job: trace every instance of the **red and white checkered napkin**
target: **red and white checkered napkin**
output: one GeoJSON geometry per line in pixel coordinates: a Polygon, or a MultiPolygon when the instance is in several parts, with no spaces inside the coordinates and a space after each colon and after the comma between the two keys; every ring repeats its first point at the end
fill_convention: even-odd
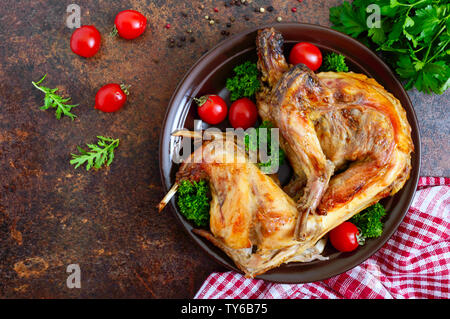
{"type": "Polygon", "coordinates": [[[248,279],[235,272],[215,273],[210,275],[196,294],[195,298],[238,298],[242,299],[253,298],[394,298],[450,298],[450,246],[449,242],[450,232],[450,178],[420,177],[418,189],[410,209],[398,229],[385,245],[374,255],[360,265],[344,273],[323,281],[304,284],[277,284],[254,279],[248,279]]]}

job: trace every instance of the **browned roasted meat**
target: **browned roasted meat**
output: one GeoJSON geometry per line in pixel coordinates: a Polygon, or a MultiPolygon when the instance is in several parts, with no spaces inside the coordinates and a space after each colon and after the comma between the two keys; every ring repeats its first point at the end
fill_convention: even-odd
{"type": "MultiPolygon", "coordinates": [[[[160,204],[160,211],[174,194],[180,179],[205,179],[209,181],[212,196],[210,214],[210,231],[194,230],[223,250],[247,276],[252,277],[287,262],[306,261],[319,258],[324,246],[323,236],[332,229],[385,196],[396,193],[408,179],[410,170],[410,154],[413,148],[405,112],[398,101],[374,80],[360,74],[348,73],[320,73],[316,75],[304,66],[289,67],[282,54],[282,36],[273,29],[266,29],[259,32],[257,42],[260,68],[264,85],[257,97],[259,112],[263,120],[269,120],[280,129],[281,147],[285,150],[296,176],[284,191],[267,175],[263,174],[256,165],[250,162],[244,148],[234,139],[226,139],[223,133],[216,133],[213,140],[204,142],[180,167],[175,184],[160,204]],[[338,168],[341,172],[333,176],[338,168]]],[[[193,132],[181,132],[174,135],[194,137],[193,132]]]]}
{"type": "MultiPolygon", "coordinates": [[[[348,212],[348,217],[380,199],[399,190],[408,178],[410,169],[410,154],[413,149],[410,133],[410,127],[406,119],[405,112],[398,101],[374,80],[360,74],[331,72],[315,74],[303,65],[297,65],[284,72],[287,68],[287,64],[282,53],[282,36],[272,28],[259,31],[257,40],[259,67],[265,87],[257,96],[259,112],[263,119],[272,121],[280,130],[282,138],[281,147],[285,150],[297,176],[293,183],[285,189],[289,192],[297,192],[301,189],[294,184],[306,185],[298,202],[299,211],[302,217],[298,219],[296,230],[297,239],[306,239],[306,221],[310,212],[317,214],[326,214],[340,208],[353,206],[359,208],[348,212]],[[350,165],[346,170],[330,179],[335,170],[350,165]],[[388,182],[384,181],[387,177],[391,177],[388,182]]],[[[298,194],[289,193],[294,197],[298,194]]]]}
{"type": "MultiPolygon", "coordinates": [[[[213,140],[204,142],[181,166],[177,174],[177,181],[167,197],[161,202],[160,209],[166,204],[174,192],[180,180],[188,179],[193,180],[203,179],[208,181],[211,189],[210,231],[196,229],[196,233],[208,239],[230,256],[239,268],[248,276],[253,276],[264,272],[285,262],[296,261],[308,261],[319,258],[325,243],[317,239],[306,244],[297,242],[293,236],[298,213],[295,202],[268,176],[262,173],[258,166],[250,162],[244,148],[235,143],[234,139],[224,139],[225,135],[217,134],[213,140]]],[[[190,136],[191,132],[180,132],[176,135],[190,136]]]]}

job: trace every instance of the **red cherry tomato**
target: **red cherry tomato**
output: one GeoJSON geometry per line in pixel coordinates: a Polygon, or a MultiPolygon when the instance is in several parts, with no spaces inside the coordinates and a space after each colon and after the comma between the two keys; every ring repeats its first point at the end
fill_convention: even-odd
{"type": "Polygon", "coordinates": [[[322,62],[322,54],[318,47],[310,43],[304,42],[300,42],[293,47],[290,53],[289,58],[290,63],[294,65],[301,63],[305,64],[309,68],[313,71],[316,71],[321,66],[322,62]]]}
{"type": "Polygon", "coordinates": [[[246,129],[250,127],[254,126],[257,120],[258,114],[256,106],[250,99],[246,98],[240,98],[233,103],[230,108],[229,115],[229,120],[231,124],[234,128],[241,128],[246,129]]]}
{"type": "Polygon", "coordinates": [[[104,112],[114,112],[122,108],[125,103],[127,99],[128,92],[123,85],[115,84],[108,84],[104,86],[97,92],[95,100],[95,108],[100,110],[104,112]]]}
{"type": "Polygon", "coordinates": [[[226,118],[228,109],[226,103],[220,96],[216,95],[206,95],[194,100],[198,103],[198,113],[201,119],[205,122],[213,125],[217,124],[221,122],[226,118]]]}
{"type": "Polygon", "coordinates": [[[120,37],[127,39],[134,39],[138,37],[145,31],[147,23],[147,19],[140,12],[133,10],[124,10],[117,14],[115,21],[115,26],[117,30],[120,37]]]}
{"type": "Polygon", "coordinates": [[[73,52],[83,57],[88,58],[94,56],[98,51],[100,47],[101,40],[101,36],[99,31],[93,26],[82,26],[76,29],[72,34],[70,42],[70,46],[73,52]]]}
{"type": "Polygon", "coordinates": [[[333,229],[329,233],[329,237],[332,244],[336,249],[342,252],[349,252],[355,250],[358,246],[358,240],[357,236],[359,232],[357,228],[353,223],[349,222],[345,222],[333,229]]]}

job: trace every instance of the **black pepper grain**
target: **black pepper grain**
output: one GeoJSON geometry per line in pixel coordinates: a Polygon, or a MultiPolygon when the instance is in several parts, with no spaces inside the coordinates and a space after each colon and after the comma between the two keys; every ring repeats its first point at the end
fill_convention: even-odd
{"type": "Polygon", "coordinates": [[[232,25],[229,21],[226,25],[226,27],[230,28],[232,25]]]}
{"type": "Polygon", "coordinates": [[[190,40],[191,43],[195,42],[195,38],[193,37],[191,37],[190,40]]]}
{"type": "Polygon", "coordinates": [[[244,15],[244,19],[247,21],[251,20],[250,19],[248,15],[244,15]]]}
{"type": "Polygon", "coordinates": [[[271,12],[275,9],[274,8],[273,6],[269,6],[268,8],[267,6],[267,11],[270,12],[271,12]]]}
{"type": "Polygon", "coordinates": [[[177,43],[177,47],[181,48],[183,45],[183,43],[179,42],[177,43]]]}
{"type": "Polygon", "coordinates": [[[180,41],[185,42],[186,41],[186,37],[185,36],[181,36],[180,39],[180,41]]]}

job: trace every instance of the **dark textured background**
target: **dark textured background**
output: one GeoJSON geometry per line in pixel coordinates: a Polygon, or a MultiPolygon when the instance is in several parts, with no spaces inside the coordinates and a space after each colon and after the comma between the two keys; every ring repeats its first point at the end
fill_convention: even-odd
{"type": "MultiPolygon", "coordinates": [[[[226,38],[220,31],[226,29],[233,34],[259,24],[275,21],[277,16],[282,16],[284,21],[308,22],[329,26],[328,8],[342,1],[252,1],[251,5],[226,8],[223,1],[158,1],[16,0],[1,0],[0,6],[0,297],[15,298],[83,297],[158,298],[192,297],[210,272],[225,270],[193,245],[169,211],[159,214],[154,207],[163,196],[158,167],[158,142],[162,123],[169,99],[178,82],[191,65],[207,50],[226,38]],[[69,3],[79,4],[82,10],[82,24],[94,24],[103,35],[102,49],[95,57],[87,60],[70,52],[69,41],[72,31],[65,26],[66,8],[69,3]],[[76,152],[76,146],[95,141],[95,135],[113,136],[121,141],[111,168],[96,171],[74,170],[69,161],[71,152],[76,152]],[[31,82],[39,79],[48,72],[47,86],[58,88],[80,106],[73,110],[79,117],[73,122],[67,118],[56,120],[52,111],[40,111],[44,96],[32,87],[31,82]],[[149,18],[149,28],[143,36],[133,41],[127,41],[107,36],[119,11],[130,8],[138,10],[149,18]],[[124,82],[131,85],[131,94],[125,108],[116,114],[106,114],[93,110],[95,92],[108,82],[124,82]],[[82,289],[66,288],[66,266],[73,263],[81,264],[82,289]],[[195,43],[185,42],[182,47],[168,48],[168,38],[184,36],[187,28],[192,28],[195,43]],[[276,9],[271,13],[255,13],[253,8],[271,5],[276,9]],[[219,19],[219,23],[210,26],[204,18],[205,14],[219,19]],[[224,25],[232,15],[237,19],[230,29],[224,25]],[[164,29],[165,23],[171,23],[171,29],[164,29]],[[293,6],[298,8],[297,14],[290,11],[293,6]]],[[[431,96],[409,91],[421,126],[423,148],[422,175],[450,176],[448,107],[450,92],[440,96],[431,96]]]]}

